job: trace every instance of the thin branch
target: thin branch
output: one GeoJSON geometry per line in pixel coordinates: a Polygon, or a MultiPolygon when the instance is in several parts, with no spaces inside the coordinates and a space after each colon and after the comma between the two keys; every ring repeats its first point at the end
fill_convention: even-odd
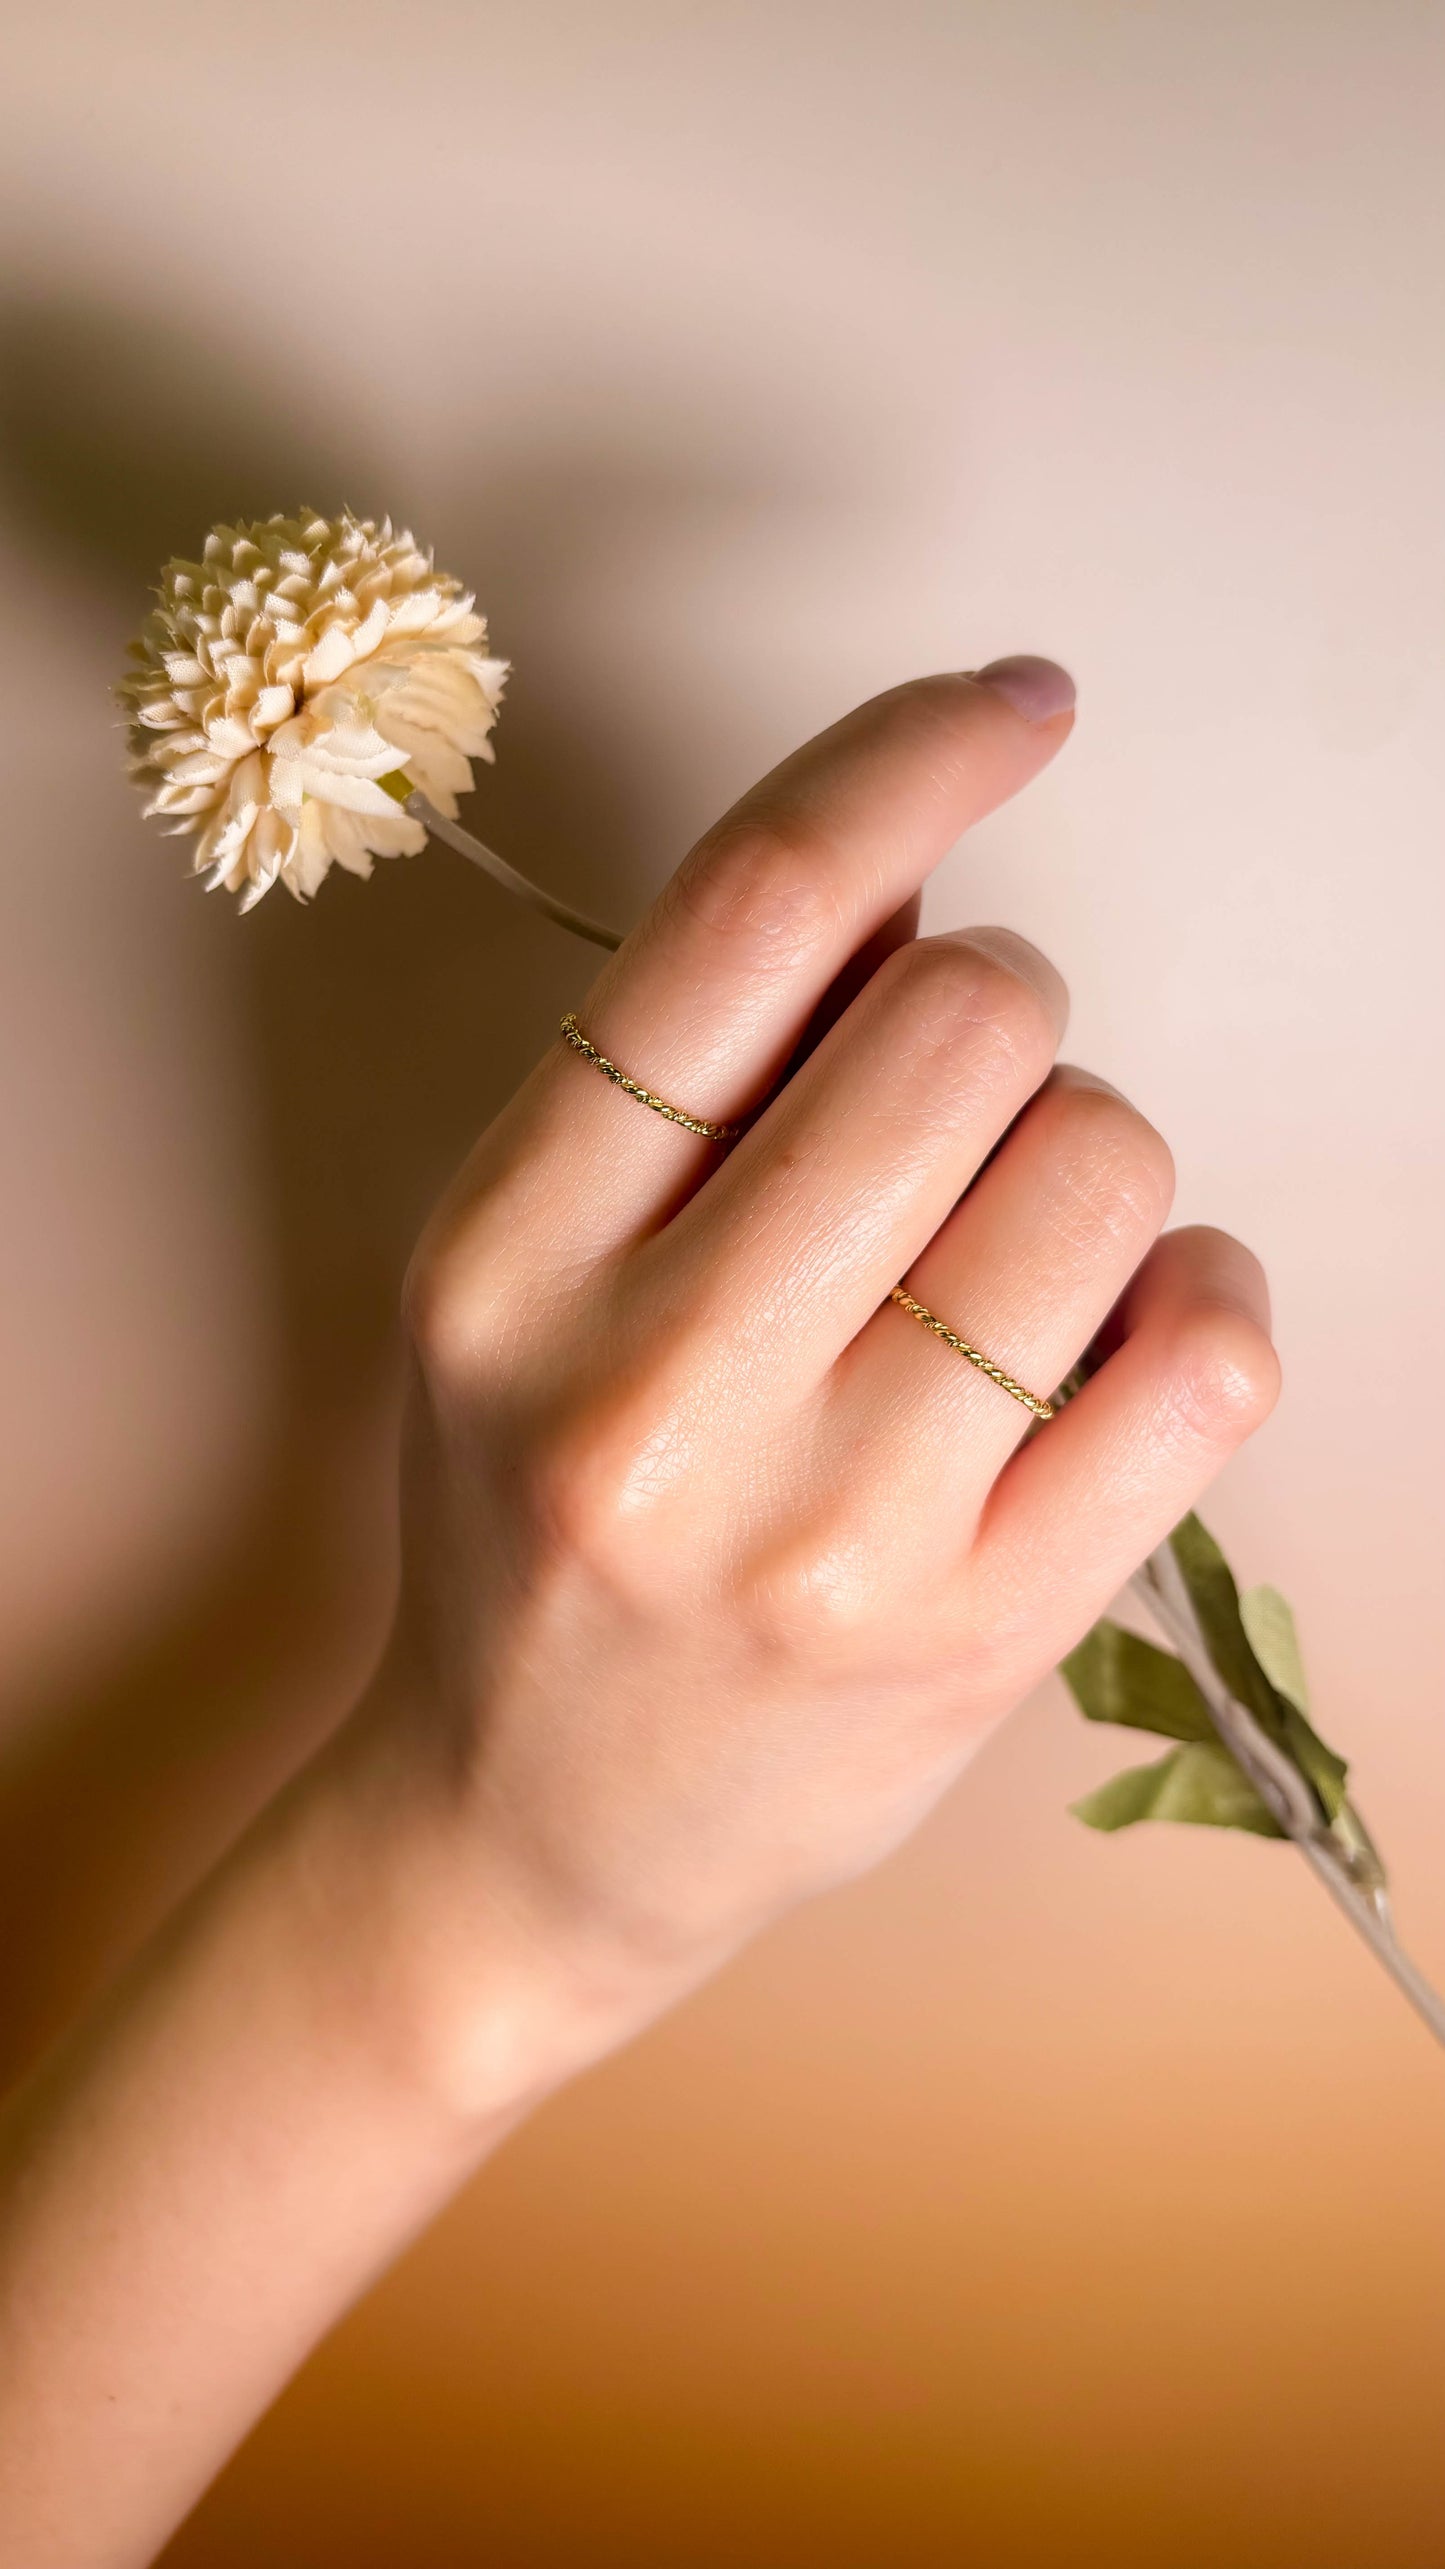
{"type": "Polygon", "coordinates": [[[489,875],[495,883],[535,910],[580,937],[609,950],[616,950],[623,940],[620,934],[582,915],[531,883],[506,861],[455,822],[438,812],[420,791],[407,796],[403,808],[429,831],[489,875]]]}
{"type": "Polygon", "coordinates": [[[1202,1695],[1217,1733],[1271,1812],[1352,1925],[1436,2039],[1445,2048],[1445,2002],[1398,1942],[1382,1896],[1372,1897],[1351,1874],[1348,1852],[1328,1829],[1304,1777],[1224,1685],[1213,1664],[1190,1594],[1168,1543],[1152,1554],[1131,1582],[1137,1595],[1163,1627],[1202,1695]]]}

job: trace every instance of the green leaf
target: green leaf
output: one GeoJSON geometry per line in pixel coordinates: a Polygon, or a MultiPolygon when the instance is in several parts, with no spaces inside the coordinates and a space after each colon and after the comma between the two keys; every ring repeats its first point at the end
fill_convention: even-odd
{"type": "Polygon", "coordinates": [[[1236,1699],[1254,1714],[1273,1739],[1283,1745],[1281,1709],[1272,1684],[1256,1657],[1242,1622],[1238,1589],[1221,1550],[1196,1515],[1189,1514],[1168,1538],[1199,1620],[1215,1670],[1236,1699]]]}
{"type": "Polygon", "coordinates": [[[1181,1741],[1213,1740],[1215,1735],[1203,1697],[1181,1660],[1107,1618],[1097,1623],[1061,1665],[1061,1671],[1086,1719],[1146,1730],[1181,1741]]]}
{"type": "Polygon", "coordinates": [[[1075,1816],[1094,1829],[1111,1832],[1148,1820],[1234,1828],[1276,1839],[1285,1834],[1223,1745],[1218,1740],[1184,1744],[1153,1764],[1127,1770],[1070,1806],[1075,1816]]]}
{"type": "Polygon", "coordinates": [[[1313,1787],[1328,1819],[1334,1823],[1345,1803],[1348,1764],[1322,1740],[1295,1705],[1281,1696],[1284,1716],[1284,1746],[1313,1787]]]}
{"type": "MultiPolygon", "coordinates": [[[[1238,1589],[1220,1548],[1197,1517],[1190,1514],[1175,1529],[1169,1540],[1198,1616],[1215,1669],[1233,1696],[1253,1713],[1268,1736],[1288,1754],[1310,1784],[1327,1819],[1334,1821],[1344,1803],[1348,1766],[1314,1731],[1301,1704],[1273,1680],[1262,1654],[1257,1653],[1245,1621],[1238,1589]]],[[[1303,1692],[1303,1673],[1289,1609],[1280,1598],[1299,1684],[1303,1692]]],[[[1266,1608],[1267,1646],[1280,1649],[1279,1617],[1266,1608]]]]}
{"type": "Polygon", "coordinates": [[[1309,1695],[1293,1613],[1280,1591],[1268,1585],[1257,1585],[1239,1595],[1240,1619],[1254,1655],[1275,1688],[1306,1716],[1310,1710],[1309,1695]]]}

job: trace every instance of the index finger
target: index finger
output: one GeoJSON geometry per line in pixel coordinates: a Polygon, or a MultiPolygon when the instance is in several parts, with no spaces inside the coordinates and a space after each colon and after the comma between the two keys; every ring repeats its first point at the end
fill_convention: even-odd
{"type": "MultiPolygon", "coordinates": [[[[919,679],[867,702],[781,763],[707,833],[596,980],[576,1015],[589,1047],[641,1089],[704,1124],[735,1124],[770,1093],[834,983],[898,917],[961,832],[1020,790],[1052,757],[1072,730],[1074,684],[1054,663],[1020,656],[976,672],[919,679]]],[[[663,1222],[717,1165],[717,1144],[638,1106],[559,1039],[479,1145],[434,1220],[434,1235],[472,1232],[481,1197],[494,1206],[491,1234],[502,1291],[519,1262],[533,1277],[556,1256],[569,1271],[606,1257],[663,1222]]]]}
{"type": "MultiPolygon", "coordinates": [[[[980,671],[915,680],[868,701],[781,763],[708,831],[599,977],[578,1014],[587,1036],[635,1079],[707,1122],[734,1123],[768,1094],[826,989],[858,949],[908,900],[963,832],[1021,789],[1058,751],[1073,725],[1074,687],[1066,672],[1046,660],[1016,656],[980,671]]],[[[616,1135],[619,1149],[657,1151],[657,1137],[629,1130],[616,1135]]],[[[622,1112],[603,1090],[594,1104],[622,1112]]]]}

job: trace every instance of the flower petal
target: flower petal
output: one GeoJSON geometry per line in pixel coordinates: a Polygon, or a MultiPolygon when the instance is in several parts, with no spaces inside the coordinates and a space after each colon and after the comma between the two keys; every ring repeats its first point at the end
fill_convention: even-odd
{"type": "Polygon", "coordinates": [[[279,879],[300,899],[310,898],[333,863],[366,875],[375,859],[419,851],[426,832],[379,782],[384,775],[419,785],[445,810],[472,784],[471,759],[491,756],[490,735],[507,667],[486,657],[486,626],[468,592],[392,521],[301,513],[212,529],[199,562],[174,560],[134,644],[118,691],[129,725],[129,766],[151,813],[169,833],[194,836],[194,862],[209,884],[226,883],[249,909],[279,879]]]}

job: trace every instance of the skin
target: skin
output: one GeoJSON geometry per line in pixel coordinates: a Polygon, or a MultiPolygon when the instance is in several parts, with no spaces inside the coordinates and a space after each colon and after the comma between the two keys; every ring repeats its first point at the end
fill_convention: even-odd
{"type": "Polygon", "coordinates": [[[1019,662],[900,687],[849,716],[766,778],[696,848],[578,1009],[599,1047],[695,1116],[747,1125],[728,1152],[639,1107],[557,1043],[480,1142],[421,1242],[406,1288],[413,1377],[403,1461],[403,1578],[393,1644],[358,1711],[11,2106],[0,2155],[0,2556],[35,2569],[126,2569],[149,2560],[307,2349],[532,2104],[668,2007],[786,1907],[879,1861],[939,1798],[982,1738],[1071,1646],[1272,1405],[1278,1382],[1259,1267],[1220,1233],[1163,1230],[1173,1177],[1162,1138],[1107,1084],[1056,1062],[1066,994],[1045,957],[1002,929],[917,939],[917,888],[964,828],[1023,787],[1069,736],[1061,673],[1019,662]],[[1106,1361],[1046,1427],[886,1300],[898,1281],[1041,1392],[1098,1339],[1106,1361]]]}

